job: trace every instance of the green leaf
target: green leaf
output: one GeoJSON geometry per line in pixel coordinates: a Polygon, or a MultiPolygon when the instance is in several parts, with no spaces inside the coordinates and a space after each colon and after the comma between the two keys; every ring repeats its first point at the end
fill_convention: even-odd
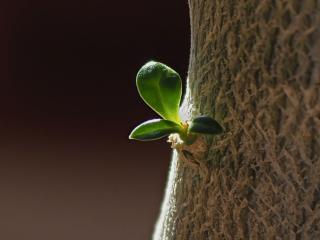
{"type": "Polygon", "coordinates": [[[176,133],[180,132],[182,128],[181,125],[171,121],[162,119],[154,119],[145,122],[135,128],[131,133],[128,139],[132,139],[144,141],[155,140],[166,136],[172,133],[176,133]]]}
{"type": "Polygon", "coordinates": [[[189,127],[189,131],[194,133],[211,134],[219,134],[223,132],[223,129],[217,121],[210,117],[204,116],[203,116],[195,118],[190,124],[189,127]]]}
{"type": "Polygon", "coordinates": [[[139,94],[146,103],[148,105],[163,118],[169,120],[179,123],[181,122],[179,115],[179,108],[182,92],[182,85],[181,80],[179,74],[169,67],[161,63],[153,61],[150,61],[143,66],[139,71],[136,78],[136,82],[139,94]]]}

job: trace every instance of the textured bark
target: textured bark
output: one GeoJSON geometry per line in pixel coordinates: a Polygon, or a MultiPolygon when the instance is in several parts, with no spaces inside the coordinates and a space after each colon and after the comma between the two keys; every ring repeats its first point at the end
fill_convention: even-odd
{"type": "Polygon", "coordinates": [[[213,117],[222,123],[226,131],[223,135],[214,138],[206,137],[189,147],[175,145],[169,179],[161,214],[154,235],[154,240],[249,239],[320,239],[320,32],[320,0],[189,0],[191,24],[191,50],[187,93],[182,110],[186,119],[205,114],[213,117]]]}

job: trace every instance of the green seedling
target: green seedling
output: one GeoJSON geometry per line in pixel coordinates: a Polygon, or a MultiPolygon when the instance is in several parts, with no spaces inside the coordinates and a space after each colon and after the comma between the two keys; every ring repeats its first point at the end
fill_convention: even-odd
{"type": "Polygon", "coordinates": [[[164,64],[154,61],[150,61],[143,66],[138,72],[136,79],[136,83],[139,94],[146,104],[154,110],[163,119],[155,119],[144,122],[135,128],[130,134],[129,139],[144,141],[156,140],[174,133],[179,134],[181,139],[187,144],[191,144],[195,141],[198,134],[209,134],[213,135],[222,133],[223,130],[219,123],[212,118],[207,116],[202,116],[194,118],[192,121],[183,122],[179,115],[179,109],[182,93],[182,86],[181,79],[178,73],[164,64]]]}

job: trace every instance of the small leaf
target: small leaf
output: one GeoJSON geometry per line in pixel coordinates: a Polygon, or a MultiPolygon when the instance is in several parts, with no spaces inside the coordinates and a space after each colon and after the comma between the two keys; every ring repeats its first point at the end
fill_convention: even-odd
{"type": "Polygon", "coordinates": [[[166,136],[172,133],[177,133],[181,131],[182,127],[174,122],[168,120],[158,119],[154,119],[145,122],[135,128],[131,133],[129,137],[129,139],[141,140],[142,141],[155,140],[166,136]]]}
{"type": "Polygon", "coordinates": [[[205,116],[201,116],[196,118],[191,122],[189,126],[189,130],[190,132],[206,134],[219,134],[223,132],[223,129],[217,121],[210,117],[205,116]]]}
{"type": "Polygon", "coordinates": [[[153,61],[150,61],[143,66],[139,71],[136,78],[136,82],[139,94],[146,103],[148,105],[163,118],[169,120],[179,123],[181,122],[179,115],[179,108],[182,92],[182,85],[181,80],[179,74],[169,67],[161,63],[153,61]]]}

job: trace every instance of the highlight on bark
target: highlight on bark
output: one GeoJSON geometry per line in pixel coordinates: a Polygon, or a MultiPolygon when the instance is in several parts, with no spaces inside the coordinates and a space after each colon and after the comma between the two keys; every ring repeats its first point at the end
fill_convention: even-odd
{"type": "Polygon", "coordinates": [[[167,136],[171,134],[177,134],[184,144],[189,145],[193,144],[196,140],[199,134],[205,134],[214,135],[222,133],[223,129],[217,121],[208,116],[202,116],[194,118],[192,121],[182,121],[179,115],[179,109],[182,93],[182,86],[181,79],[178,73],[171,68],[159,62],[151,61],[142,66],[142,67],[138,72],[136,79],[136,83],[139,94],[146,104],[163,118],[161,119],[154,119],[144,122],[135,128],[133,130],[129,136],[129,139],[144,141],[156,140],[167,136]]]}

